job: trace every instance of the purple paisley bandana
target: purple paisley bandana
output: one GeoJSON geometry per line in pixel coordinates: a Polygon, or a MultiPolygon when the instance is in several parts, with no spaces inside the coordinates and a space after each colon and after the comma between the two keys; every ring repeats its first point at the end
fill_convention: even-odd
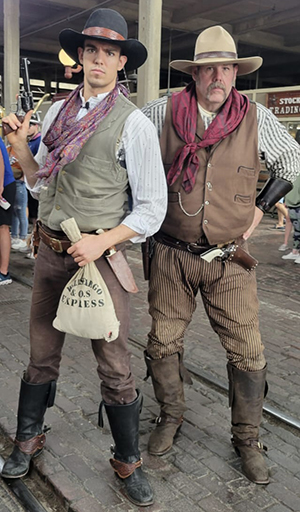
{"type": "Polygon", "coordinates": [[[82,103],[79,92],[83,87],[83,82],[67,97],[56,117],[53,121],[43,140],[48,149],[48,155],[45,164],[35,175],[39,178],[46,178],[46,183],[50,183],[62,168],[76,159],[82,147],[93,134],[98,127],[101,121],[110,113],[114,106],[120,91],[126,97],[129,95],[127,89],[122,84],[117,84],[112,91],[80,120],[76,120],[77,115],[82,103]]]}

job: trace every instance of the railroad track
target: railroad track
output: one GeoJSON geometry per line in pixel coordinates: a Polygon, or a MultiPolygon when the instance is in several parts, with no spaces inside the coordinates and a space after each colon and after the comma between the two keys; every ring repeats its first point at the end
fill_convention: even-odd
{"type": "MultiPolygon", "coordinates": [[[[2,501],[4,501],[5,510],[15,512],[13,511],[36,512],[55,512],[55,509],[47,507],[46,509],[38,500],[31,491],[23,480],[19,479],[1,479],[1,488],[7,487],[9,492],[1,493],[2,501]]],[[[0,456],[0,468],[1,472],[4,463],[4,459],[0,456]]]]}

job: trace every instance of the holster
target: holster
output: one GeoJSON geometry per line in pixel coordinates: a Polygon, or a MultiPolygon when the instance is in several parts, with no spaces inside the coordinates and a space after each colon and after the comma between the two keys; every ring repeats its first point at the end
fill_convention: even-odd
{"type": "Polygon", "coordinates": [[[31,235],[31,244],[33,251],[34,256],[36,256],[37,255],[40,242],[40,237],[38,227],[38,222],[36,222],[31,235]]]}
{"type": "Polygon", "coordinates": [[[227,259],[228,261],[232,261],[245,269],[249,271],[253,270],[257,267],[258,263],[258,261],[238,245],[235,245],[235,250],[231,253],[227,259]]]}
{"type": "Polygon", "coordinates": [[[147,237],[145,242],[141,243],[142,257],[144,276],[145,281],[149,280],[150,276],[151,258],[152,258],[155,241],[154,241],[153,237],[147,237]]]}

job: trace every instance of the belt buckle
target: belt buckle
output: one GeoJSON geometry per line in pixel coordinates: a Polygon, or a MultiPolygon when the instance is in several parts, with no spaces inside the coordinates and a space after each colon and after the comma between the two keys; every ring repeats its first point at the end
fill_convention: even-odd
{"type": "Polygon", "coordinates": [[[63,252],[63,248],[60,240],[50,237],[50,246],[53,251],[58,253],[62,253],[63,252]]]}
{"type": "Polygon", "coordinates": [[[197,253],[197,249],[200,250],[201,250],[200,246],[196,243],[188,243],[186,247],[188,252],[193,253],[193,254],[197,253]]]}

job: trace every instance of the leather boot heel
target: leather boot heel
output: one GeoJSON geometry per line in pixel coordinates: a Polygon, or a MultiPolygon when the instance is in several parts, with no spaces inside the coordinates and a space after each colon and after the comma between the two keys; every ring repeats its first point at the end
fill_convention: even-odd
{"type": "Polygon", "coordinates": [[[152,431],[148,443],[148,450],[149,454],[154,455],[161,456],[165,454],[172,448],[174,440],[178,435],[182,425],[183,421],[183,415],[178,419],[173,418],[169,416],[163,415],[155,420],[156,424],[156,428],[152,431]]]}
{"type": "Polygon", "coordinates": [[[234,438],[232,442],[236,452],[239,457],[241,457],[241,463],[242,470],[246,477],[251,481],[259,485],[267,485],[270,481],[269,476],[269,472],[265,460],[264,455],[264,451],[267,451],[267,449],[263,444],[258,441],[254,440],[248,440],[244,445],[240,445],[235,446],[234,438]]]}

